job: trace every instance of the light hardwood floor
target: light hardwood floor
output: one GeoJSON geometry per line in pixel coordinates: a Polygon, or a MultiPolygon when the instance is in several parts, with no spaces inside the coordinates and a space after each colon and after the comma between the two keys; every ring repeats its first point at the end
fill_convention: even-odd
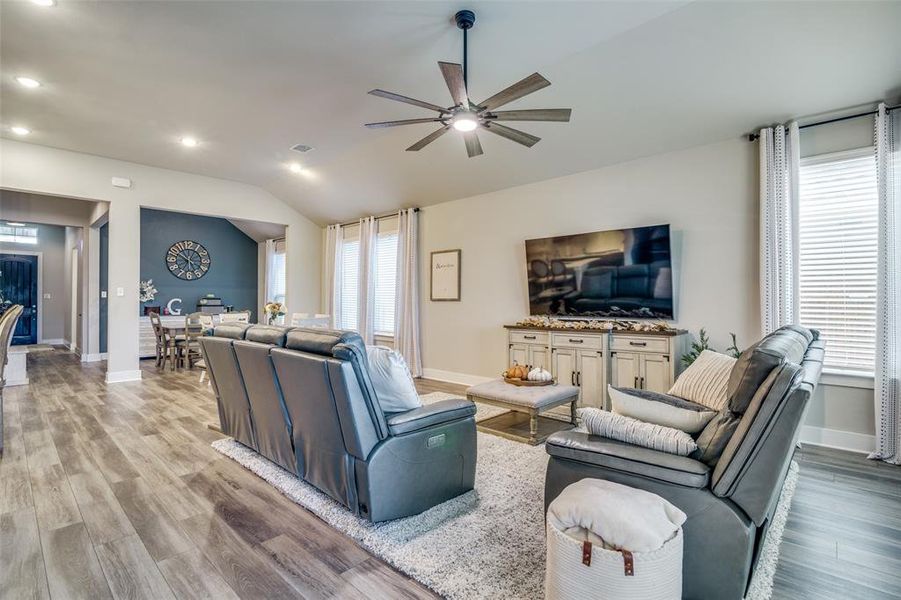
{"type": "MultiPolygon", "coordinates": [[[[193,372],[158,371],[151,361],[142,361],[143,381],[105,386],[103,364],[83,365],[63,350],[29,354],[30,386],[5,390],[6,448],[0,464],[0,598],[325,598],[432,598],[430,592],[377,559],[208,445],[220,435],[205,426],[217,418],[212,394],[193,372]]],[[[810,449],[800,452],[801,478],[786,533],[775,584],[774,598],[888,598],[901,596],[901,470],[845,452],[810,449]]],[[[419,391],[462,391],[462,387],[422,380],[419,391]]]]}

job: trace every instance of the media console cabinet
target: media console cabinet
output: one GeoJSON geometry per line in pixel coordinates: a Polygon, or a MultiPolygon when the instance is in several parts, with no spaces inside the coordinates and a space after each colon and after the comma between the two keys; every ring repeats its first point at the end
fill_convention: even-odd
{"type": "Polygon", "coordinates": [[[580,388],[579,405],[609,409],[607,383],[617,387],[630,387],[666,393],[683,369],[681,357],[689,349],[689,336],[683,329],[670,332],[643,332],[582,329],[574,330],[506,325],[508,336],[508,362],[546,368],[561,383],[574,385],[580,388]]]}

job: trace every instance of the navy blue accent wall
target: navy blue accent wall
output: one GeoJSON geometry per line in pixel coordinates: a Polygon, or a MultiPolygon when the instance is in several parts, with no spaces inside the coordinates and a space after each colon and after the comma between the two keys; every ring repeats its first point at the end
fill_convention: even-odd
{"type": "Polygon", "coordinates": [[[108,292],[108,269],[109,247],[109,227],[108,223],[101,226],[99,230],[99,251],[100,263],[99,286],[100,291],[99,308],[99,348],[101,353],[107,352],[107,329],[108,307],[108,298],[104,298],[102,292],[108,292]]]}
{"type": "Polygon", "coordinates": [[[154,301],[147,303],[164,309],[171,298],[181,298],[182,314],[194,313],[198,299],[208,294],[221,297],[224,305],[233,305],[236,310],[249,309],[253,312],[252,321],[256,318],[258,275],[258,244],[225,219],[141,208],[141,246],[140,277],[143,281],[152,278],[158,293],[154,301]],[[166,254],[171,244],[184,240],[196,241],[206,247],[211,257],[210,269],[203,278],[193,281],[184,281],[171,274],[167,267],[166,254]]]}

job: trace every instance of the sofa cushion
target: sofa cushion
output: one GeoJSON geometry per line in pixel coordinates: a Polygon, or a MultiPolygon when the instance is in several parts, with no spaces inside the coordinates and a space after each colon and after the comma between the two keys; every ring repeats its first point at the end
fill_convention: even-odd
{"type": "Polygon", "coordinates": [[[416,390],[412,376],[404,359],[396,350],[383,346],[366,346],[369,365],[369,373],[380,406],[385,413],[393,413],[407,411],[421,407],[422,403],[416,390]]]}
{"type": "Polygon", "coordinates": [[[233,322],[216,325],[212,334],[216,337],[220,337],[234,339],[244,339],[246,331],[250,326],[249,324],[233,322]]]}
{"type": "Polygon", "coordinates": [[[562,431],[551,435],[546,442],[546,451],[550,456],[572,460],[648,478],[693,488],[703,488],[708,485],[710,469],[707,465],[691,458],[674,455],[578,431],[562,431]]]}
{"type": "Polygon", "coordinates": [[[707,425],[696,440],[697,450],[691,456],[710,466],[715,466],[741,421],[741,416],[730,411],[728,407],[724,407],[707,425]]]}
{"type": "Polygon", "coordinates": [[[650,423],[646,423],[638,420],[595,408],[584,408],[579,412],[583,425],[591,434],[681,456],[687,456],[697,450],[697,445],[690,435],[680,430],[650,423]]]}
{"type": "Polygon", "coordinates": [[[731,371],[727,390],[729,407],[732,412],[741,415],[745,412],[758,388],[774,368],[785,362],[800,363],[811,341],[817,337],[815,332],[797,325],[787,325],[773,332],[743,352],[731,371]]]}
{"type": "Polygon", "coordinates": [[[646,390],[627,388],[618,388],[608,385],[608,391],[614,413],[646,422],[673,428],[689,433],[696,433],[702,430],[717,412],[704,406],[675,396],[646,390]]]}
{"type": "Polygon", "coordinates": [[[702,405],[718,412],[726,405],[728,398],[727,389],[731,371],[737,362],[735,358],[709,350],[704,350],[688,368],[682,372],[668,393],[702,405]]]}
{"type": "Polygon", "coordinates": [[[287,332],[292,329],[289,327],[270,325],[253,325],[245,331],[245,340],[283,347],[285,343],[287,332]]]}

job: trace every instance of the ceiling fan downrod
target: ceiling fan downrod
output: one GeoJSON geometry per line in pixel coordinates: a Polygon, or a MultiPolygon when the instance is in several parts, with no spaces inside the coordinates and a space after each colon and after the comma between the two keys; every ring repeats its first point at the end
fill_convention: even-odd
{"type": "Polygon", "coordinates": [[[473,11],[469,10],[460,10],[455,15],[455,20],[457,27],[463,31],[463,77],[464,85],[468,92],[468,55],[467,32],[473,27],[475,20],[475,15],[473,11]]]}

